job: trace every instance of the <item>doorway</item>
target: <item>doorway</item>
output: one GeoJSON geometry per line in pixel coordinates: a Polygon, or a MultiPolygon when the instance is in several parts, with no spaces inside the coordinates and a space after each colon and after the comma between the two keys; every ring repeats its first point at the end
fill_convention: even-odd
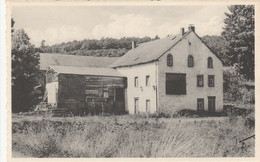
{"type": "Polygon", "coordinates": [[[208,112],[214,113],[215,111],[215,103],[216,97],[214,96],[209,96],[208,99],[208,112]]]}
{"type": "Polygon", "coordinates": [[[139,98],[134,98],[134,114],[137,114],[139,111],[139,98]]]}

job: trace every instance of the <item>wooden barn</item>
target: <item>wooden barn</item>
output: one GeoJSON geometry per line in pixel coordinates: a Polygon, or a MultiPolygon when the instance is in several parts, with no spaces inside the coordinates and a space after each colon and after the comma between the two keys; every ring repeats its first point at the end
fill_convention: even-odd
{"type": "Polygon", "coordinates": [[[120,114],[125,112],[125,100],[126,78],[121,74],[117,71],[111,68],[80,67],[70,66],[56,66],[50,65],[46,73],[46,88],[48,96],[47,98],[48,102],[52,104],[56,104],[58,108],[66,108],[75,111],[80,114],[92,114],[107,113],[120,114]]]}

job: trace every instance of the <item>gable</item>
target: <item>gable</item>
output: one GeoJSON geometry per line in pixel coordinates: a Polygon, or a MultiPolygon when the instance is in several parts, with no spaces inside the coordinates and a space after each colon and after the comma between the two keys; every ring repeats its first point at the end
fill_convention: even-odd
{"type": "Polygon", "coordinates": [[[210,57],[215,61],[213,62],[220,62],[220,63],[223,67],[223,61],[209,48],[195,32],[189,32],[192,33],[188,35],[187,34],[185,38],[180,40],[175,46],[173,46],[170,48],[158,58],[164,62],[168,54],[172,54],[173,56],[173,61],[182,61],[179,59],[183,59],[185,64],[184,67],[186,67],[187,63],[187,59],[189,55],[193,56],[195,60],[200,61],[202,56],[203,57],[207,58],[210,57]]]}

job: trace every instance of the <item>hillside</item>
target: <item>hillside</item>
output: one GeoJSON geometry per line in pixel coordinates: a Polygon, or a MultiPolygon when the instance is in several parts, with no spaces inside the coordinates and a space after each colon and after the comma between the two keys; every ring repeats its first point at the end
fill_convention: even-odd
{"type": "Polygon", "coordinates": [[[127,51],[131,49],[132,43],[132,41],[136,41],[137,44],[142,44],[140,43],[148,42],[155,39],[159,39],[159,37],[152,38],[148,37],[139,38],[137,37],[124,37],[119,39],[111,38],[103,38],[99,40],[93,39],[87,39],[80,41],[76,41],[64,43],[57,44],[50,46],[45,46],[45,41],[43,41],[41,47],[37,49],[36,48],[37,52],[50,53],[59,53],[66,54],[79,55],[92,56],[96,56],[101,57],[99,56],[108,57],[118,57],[124,55],[127,51]]]}
{"type": "MultiPolygon", "coordinates": [[[[131,45],[132,41],[136,41],[138,45],[139,44],[157,39],[161,39],[157,36],[155,38],[145,37],[141,38],[135,37],[124,37],[119,39],[111,38],[103,38],[99,40],[93,39],[87,39],[80,41],[76,41],[64,43],[57,44],[50,46],[45,46],[43,41],[41,47],[36,49],[37,52],[50,53],[56,53],[87,56],[108,57],[119,57],[123,55],[128,51],[131,49],[131,45]]],[[[202,36],[202,40],[211,48],[213,52],[219,56],[224,62],[225,63],[227,63],[226,59],[226,55],[228,44],[228,43],[223,37],[219,36],[207,36],[202,36]]]]}

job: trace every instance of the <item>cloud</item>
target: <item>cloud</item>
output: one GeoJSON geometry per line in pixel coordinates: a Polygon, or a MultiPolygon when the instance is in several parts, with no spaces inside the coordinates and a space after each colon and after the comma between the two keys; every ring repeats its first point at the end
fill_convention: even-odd
{"type": "Polygon", "coordinates": [[[41,40],[46,40],[46,45],[52,45],[56,43],[66,42],[76,40],[81,40],[89,38],[99,39],[103,37],[111,37],[116,38],[137,36],[135,37],[142,37],[147,36],[154,37],[156,34],[160,37],[164,37],[170,34],[177,34],[182,26],[186,31],[189,24],[194,24],[196,29],[195,29],[199,36],[210,35],[218,35],[221,33],[223,24],[223,18],[216,16],[209,19],[208,21],[200,22],[200,20],[195,18],[191,18],[175,22],[171,19],[167,19],[161,23],[156,22],[152,17],[145,16],[140,14],[132,14],[118,15],[114,14],[109,17],[110,22],[106,23],[95,25],[91,30],[87,30],[80,26],[74,25],[64,25],[56,27],[50,27],[42,31],[38,31],[30,29],[25,29],[28,33],[31,38],[32,43],[39,47],[41,40]]]}
{"type": "Polygon", "coordinates": [[[94,38],[108,37],[112,37],[119,38],[124,36],[128,37],[129,36],[136,36],[140,37],[148,35],[150,35],[155,32],[151,32],[150,28],[152,27],[152,19],[148,17],[144,17],[143,15],[137,14],[127,14],[125,15],[111,15],[110,18],[111,22],[107,24],[102,24],[95,26],[92,32],[91,33],[94,38]]]}
{"type": "Polygon", "coordinates": [[[125,15],[113,15],[110,17],[111,21],[110,23],[97,25],[89,35],[95,38],[107,37],[111,37],[120,38],[126,36],[135,36],[139,37],[148,36],[153,37],[158,34],[160,37],[164,37],[170,34],[174,34],[178,33],[181,27],[185,27],[187,31],[189,24],[194,24],[197,30],[196,30],[200,36],[209,35],[218,35],[221,33],[223,24],[223,19],[217,16],[212,18],[208,21],[200,23],[200,21],[195,19],[183,20],[177,23],[170,19],[162,23],[157,23],[150,17],[146,17],[142,15],[138,14],[129,14],[125,15]]]}
{"type": "Polygon", "coordinates": [[[74,26],[64,25],[56,28],[54,27],[47,28],[46,30],[42,31],[26,29],[27,32],[28,30],[28,34],[31,39],[31,42],[37,46],[39,46],[42,40],[44,40],[46,41],[46,45],[52,45],[58,43],[71,41],[76,40],[82,40],[88,37],[89,36],[87,32],[84,28],[78,26],[74,26]]]}

